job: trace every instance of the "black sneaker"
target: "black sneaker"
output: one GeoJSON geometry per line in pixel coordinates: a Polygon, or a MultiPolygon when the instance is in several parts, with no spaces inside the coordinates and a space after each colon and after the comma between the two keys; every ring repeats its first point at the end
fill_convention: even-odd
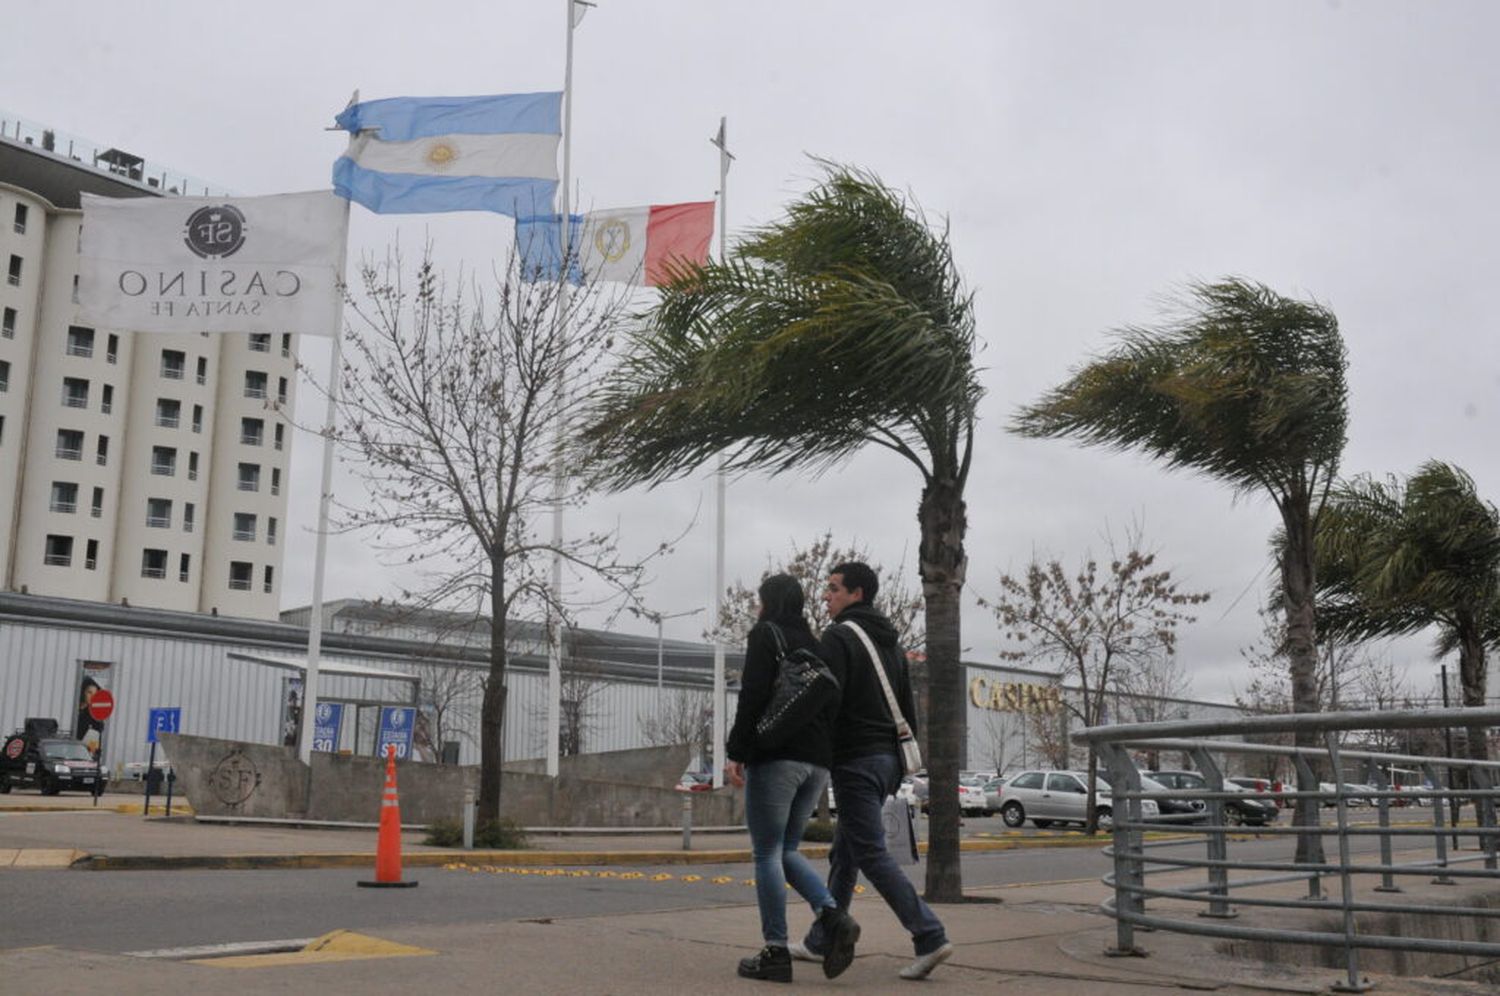
{"type": "Polygon", "coordinates": [[[846,910],[835,908],[826,908],[818,915],[827,950],[823,958],[823,970],[826,978],[833,979],[845,971],[853,961],[856,945],[861,932],[858,924],[846,910]]]}
{"type": "Polygon", "coordinates": [[[738,968],[738,975],[745,978],[787,983],[792,982],[792,965],[790,953],[786,947],[766,945],[759,953],[752,957],[741,959],[738,968]]]}

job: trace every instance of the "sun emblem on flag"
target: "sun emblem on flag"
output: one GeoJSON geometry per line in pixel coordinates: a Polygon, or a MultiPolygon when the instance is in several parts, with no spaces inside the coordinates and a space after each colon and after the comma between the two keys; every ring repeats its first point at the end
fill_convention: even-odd
{"type": "Polygon", "coordinates": [[[426,159],[430,165],[441,168],[450,164],[458,157],[459,153],[455,146],[449,140],[445,139],[433,143],[427,150],[426,159]]]}
{"type": "Polygon", "coordinates": [[[622,218],[611,218],[599,225],[595,232],[593,241],[596,249],[607,262],[613,263],[618,261],[629,251],[631,244],[631,233],[629,223],[622,218]]]}

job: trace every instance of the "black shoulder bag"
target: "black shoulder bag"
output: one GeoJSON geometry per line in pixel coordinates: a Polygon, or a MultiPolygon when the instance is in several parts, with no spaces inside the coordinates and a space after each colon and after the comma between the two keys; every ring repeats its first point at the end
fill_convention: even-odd
{"type": "Polygon", "coordinates": [[[776,624],[767,622],[777,646],[777,671],[768,702],[755,726],[757,750],[773,750],[808,724],[840,691],[839,683],[827,665],[812,651],[804,648],[788,651],[783,635],[776,624]]]}

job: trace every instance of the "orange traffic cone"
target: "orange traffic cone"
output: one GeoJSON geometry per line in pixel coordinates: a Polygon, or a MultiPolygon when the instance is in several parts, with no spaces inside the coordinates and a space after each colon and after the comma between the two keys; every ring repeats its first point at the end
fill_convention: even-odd
{"type": "Polygon", "coordinates": [[[357,884],[362,887],[395,888],[408,888],[418,886],[417,881],[401,881],[401,827],[396,779],[395,746],[389,745],[379,827],[374,881],[361,880],[357,884]]]}

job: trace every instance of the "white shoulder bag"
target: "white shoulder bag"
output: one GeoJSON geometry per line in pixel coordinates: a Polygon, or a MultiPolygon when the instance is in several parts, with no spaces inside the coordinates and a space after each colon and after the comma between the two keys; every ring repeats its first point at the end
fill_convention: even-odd
{"type": "Polygon", "coordinates": [[[923,763],[920,751],[909,724],[902,713],[877,650],[873,643],[860,626],[853,622],[842,623],[854,632],[868,653],[873,667],[883,689],[890,712],[896,728],[898,744],[905,774],[914,774],[922,769],[923,763]]]}

